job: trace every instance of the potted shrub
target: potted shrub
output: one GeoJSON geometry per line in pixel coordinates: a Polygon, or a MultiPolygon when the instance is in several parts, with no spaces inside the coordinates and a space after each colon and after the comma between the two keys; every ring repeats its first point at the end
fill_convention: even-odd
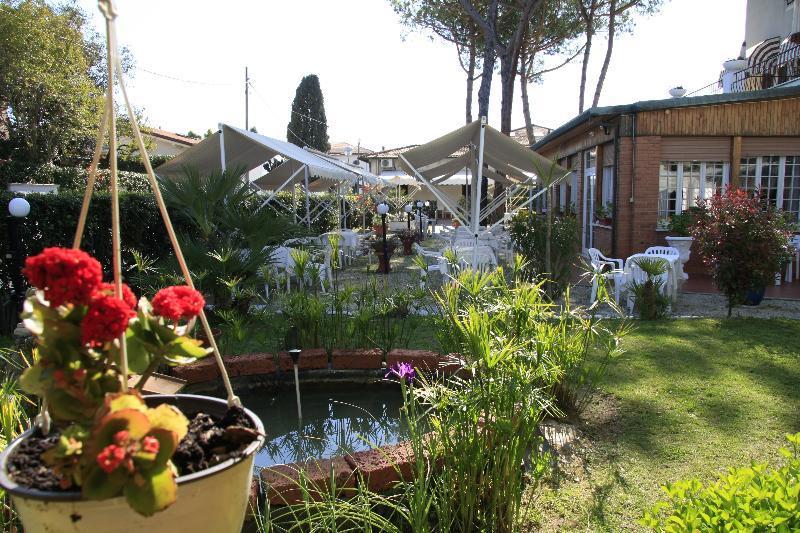
{"type": "Polygon", "coordinates": [[[689,276],[684,272],[684,265],[690,260],[692,243],[694,239],[691,235],[690,229],[694,221],[695,215],[697,208],[691,208],[679,214],[675,214],[671,215],[666,224],[666,228],[669,234],[665,239],[668,246],[675,248],[679,251],[679,261],[678,274],[683,280],[687,280],[689,276]]]}
{"type": "Polygon", "coordinates": [[[633,297],[635,308],[642,320],[655,320],[663,317],[668,309],[670,302],[663,289],[664,282],[661,276],[668,271],[669,265],[667,261],[661,258],[640,258],[635,261],[638,266],[646,275],[646,280],[642,282],[633,282],[630,287],[633,297]]]}
{"type": "Polygon", "coordinates": [[[370,246],[377,256],[379,261],[378,271],[382,273],[388,273],[390,270],[390,260],[398,244],[396,238],[387,238],[386,245],[386,250],[389,257],[384,257],[383,237],[378,237],[370,242],[370,246]]]}
{"type": "Polygon", "coordinates": [[[24,273],[36,290],[25,302],[23,321],[36,338],[37,356],[34,364],[23,373],[19,383],[26,392],[39,396],[46,407],[39,419],[43,422],[19,436],[0,456],[0,483],[10,495],[27,531],[127,531],[139,527],[153,532],[197,527],[202,530],[240,531],[247,505],[253,458],[263,442],[263,425],[253,413],[215,398],[187,395],[142,397],[136,388],[128,389],[125,367],[141,375],[137,388],[160,366],[183,364],[205,356],[211,351],[186,335],[205,302],[201,294],[188,286],[168,287],[158,292],[150,303],[145,297],[138,300],[127,286],[103,283],[100,262],[78,249],[49,248],[26,261],[24,273]],[[122,364],[121,335],[126,339],[127,366],[122,364]]]}
{"type": "Polygon", "coordinates": [[[728,316],[732,316],[732,307],[745,303],[758,304],[763,296],[766,286],[774,281],[776,273],[780,272],[791,257],[789,231],[785,220],[776,209],[762,201],[759,195],[730,187],[724,194],[718,194],[709,199],[700,201],[692,232],[698,244],[698,250],[705,265],[710,268],[716,284],[728,301],[728,316]]]}
{"type": "Polygon", "coordinates": [[[405,256],[409,256],[413,254],[412,246],[418,240],[418,235],[415,231],[406,229],[399,234],[399,238],[403,245],[403,251],[405,256]]]}
{"type": "Polygon", "coordinates": [[[608,226],[612,225],[612,221],[613,203],[608,201],[605,205],[601,205],[597,207],[595,211],[595,215],[597,223],[608,226]]]}

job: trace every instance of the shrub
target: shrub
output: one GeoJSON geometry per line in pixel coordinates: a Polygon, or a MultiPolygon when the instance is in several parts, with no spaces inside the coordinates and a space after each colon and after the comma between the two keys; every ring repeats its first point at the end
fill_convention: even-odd
{"type": "Polygon", "coordinates": [[[717,194],[710,198],[699,201],[696,219],[691,231],[704,264],[710,268],[717,287],[728,298],[728,317],[734,306],[743,303],[747,291],[758,291],[764,289],[790,258],[789,232],[785,220],[779,212],[762,200],[758,193],[749,193],[741,189],[729,188],[722,194],[717,194]]]}
{"type": "MultiPolygon", "coordinates": [[[[0,187],[7,190],[9,183],[52,183],[59,186],[59,192],[84,191],[88,181],[88,169],[79,167],[63,167],[52,165],[33,166],[12,162],[0,166],[0,187]]],[[[121,169],[118,173],[119,186],[122,191],[147,193],[151,191],[146,175],[137,171],[128,171],[121,169]]],[[[110,171],[106,169],[98,169],[95,185],[94,192],[109,192],[110,171]]]]}
{"type": "Polygon", "coordinates": [[[550,242],[550,266],[547,265],[547,216],[540,214],[523,212],[518,213],[512,220],[510,231],[517,251],[525,258],[530,274],[540,279],[546,279],[552,282],[547,291],[553,295],[562,294],[570,280],[574,263],[577,256],[579,243],[577,218],[573,215],[567,214],[552,217],[552,224],[550,242]]]}
{"type": "Polygon", "coordinates": [[[767,463],[753,463],[750,467],[732,468],[726,473],[720,475],[716,481],[705,486],[697,479],[685,480],[663,486],[662,490],[667,494],[667,500],[659,502],[641,520],[642,524],[658,531],[677,532],[692,531],[797,531],[800,527],[800,433],[786,436],[792,448],[779,450],[786,460],[784,464],[776,468],[770,468],[767,463]]]}
{"type": "Polygon", "coordinates": [[[666,260],[658,258],[641,258],[635,261],[640,268],[648,277],[643,283],[633,282],[631,289],[633,293],[635,305],[641,319],[646,320],[654,320],[663,317],[670,302],[668,297],[664,295],[663,290],[664,281],[658,277],[667,272],[669,265],[666,260]]]}

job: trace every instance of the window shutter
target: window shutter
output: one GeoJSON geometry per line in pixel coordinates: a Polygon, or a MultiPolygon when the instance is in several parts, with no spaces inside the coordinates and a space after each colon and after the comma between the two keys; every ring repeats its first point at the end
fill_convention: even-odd
{"type": "Polygon", "coordinates": [[[781,156],[800,155],[800,137],[750,137],[742,139],[742,157],[751,157],[773,155],[781,156]]]}
{"type": "Polygon", "coordinates": [[[661,161],[716,161],[729,162],[730,158],[731,141],[729,137],[662,137],[661,142],[661,161]]]}

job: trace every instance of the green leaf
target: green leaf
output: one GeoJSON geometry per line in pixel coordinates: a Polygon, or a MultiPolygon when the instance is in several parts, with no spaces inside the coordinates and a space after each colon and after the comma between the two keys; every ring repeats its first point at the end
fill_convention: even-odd
{"type": "Polygon", "coordinates": [[[29,394],[33,394],[42,397],[45,391],[44,383],[42,382],[43,370],[39,363],[26,369],[22,374],[19,380],[19,383],[23,391],[29,394]]]}
{"type": "Polygon", "coordinates": [[[141,337],[136,335],[131,327],[126,334],[126,343],[129,369],[133,372],[140,374],[144,373],[148,367],[152,359],[151,354],[146,345],[141,341],[141,337]]]}
{"type": "Polygon", "coordinates": [[[148,417],[153,430],[157,428],[166,430],[175,434],[178,441],[184,438],[188,430],[188,420],[178,409],[171,405],[166,404],[162,404],[155,408],[148,410],[148,417]]]}
{"type": "Polygon", "coordinates": [[[163,468],[149,472],[145,475],[138,475],[131,479],[124,487],[124,495],[132,509],[145,516],[151,516],[156,512],[164,509],[176,500],[177,487],[173,470],[166,464],[163,468]]]}
{"type": "Polygon", "coordinates": [[[83,479],[82,494],[85,499],[92,500],[102,500],[114,497],[121,494],[128,478],[128,473],[122,468],[115,469],[111,474],[107,474],[100,468],[94,465],[87,475],[83,479]]]}

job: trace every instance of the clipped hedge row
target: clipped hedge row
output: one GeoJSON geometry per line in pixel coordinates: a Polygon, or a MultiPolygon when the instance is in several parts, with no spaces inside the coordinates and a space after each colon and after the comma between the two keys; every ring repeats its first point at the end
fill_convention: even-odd
{"type": "MultiPolygon", "coordinates": [[[[27,194],[26,198],[31,206],[31,212],[20,228],[20,240],[24,247],[24,255],[35,254],[49,246],[71,246],[82,202],[82,194],[76,191],[67,191],[59,194],[27,194]]],[[[171,248],[152,194],[125,192],[120,194],[120,210],[121,232],[124,251],[134,249],[152,258],[160,258],[171,253],[171,248]]],[[[94,193],[89,211],[82,244],[82,248],[99,260],[108,273],[111,269],[111,230],[110,195],[106,193],[94,193]]],[[[9,279],[8,265],[5,259],[9,246],[8,238],[7,217],[0,217],[0,274],[0,283],[9,279]]],[[[5,206],[15,194],[3,190],[0,194],[0,205],[5,206]]],[[[131,256],[124,253],[123,262],[131,256]]]]}
{"type": "MultiPolygon", "coordinates": [[[[61,167],[53,165],[30,167],[10,163],[0,166],[0,188],[7,191],[9,183],[53,183],[59,186],[59,192],[74,191],[84,191],[88,180],[88,170],[80,167],[61,167]]],[[[150,188],[145,174],[123,170],[118,171],[120,189],[132,192],[149,192],[150,188]]],[[[110,171],[106,169],[99,169],[95,186],[95,192],[108,192],[110,171]]]]}

